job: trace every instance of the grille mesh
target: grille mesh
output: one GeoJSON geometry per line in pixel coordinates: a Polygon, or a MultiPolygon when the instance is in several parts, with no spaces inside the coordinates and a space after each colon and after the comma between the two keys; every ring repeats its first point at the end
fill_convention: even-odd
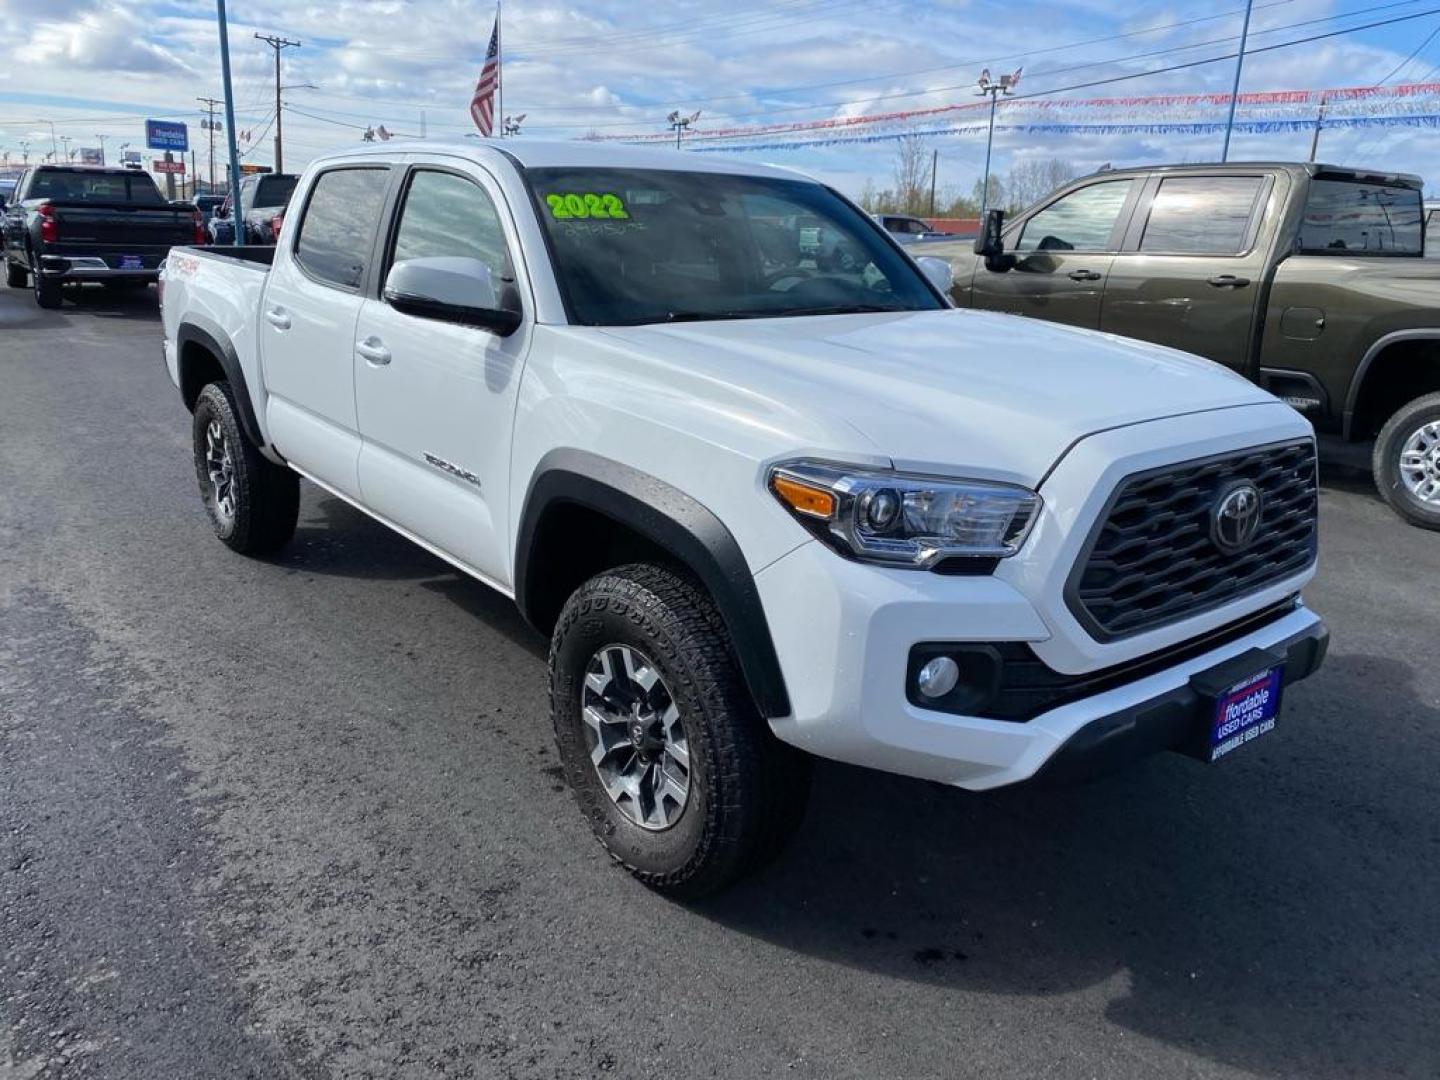
{"type": "Polygon", "coordinates": [[[1115,640],[1198,614],[1290,576],[1312,563],[1316,549],[1316,468],[1313,444],[1306,441],[1252,450],[1137,474],[1122,481],[1091,537],[1067,588],[1067,601],[1074,616],[1099,640],[1115,640]],[[1248,480],[1262,492],[1261,522],[1251,546],[1237,554],[1225,554],[1210,537],[1211,511],[1221,491],[1238,480],[1248,480]]]}

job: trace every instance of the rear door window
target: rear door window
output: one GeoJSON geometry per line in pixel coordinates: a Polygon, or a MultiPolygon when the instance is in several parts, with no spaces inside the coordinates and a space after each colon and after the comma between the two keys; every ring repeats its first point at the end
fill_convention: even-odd
{"type": "Polygon", "coordinates": [[[307,274],[323,283],[347,289],[357,289],[362,282],[372,251],[376,227],[382,215],[389,179],[389,169],[383,166],[338,168],[322,173],[312,187],[294,249],[295,260],[307,274]]]}
{"type": "Polygon", "coordinates": [[[1300,250],[1314,254],[1357,253],[1395,255],[1416,255],[1422,252],[1422,196],[1418,190],[1339,180],[1314,180],[1310,186],[1299,236],[1300,250]]]}
{"type": "Polygon", "coordinates": [[[1148,253],[1231,255],[1243,252],[1249,245],[1252,217],[1265,178],[1212,176],[1208,177],[1169,177],[1161,181],[1151,206],[1139,249],[1148,253]]]}
{"type": "Polygon", "coordinates": [[[1018,252],[1057,251],[1103,252],[1116,250],[1117,244],[1116,227],[1134,183],[1133,178],[1091,184],[1063,196],[1027,220],[1015,248],[1018,252]]]}

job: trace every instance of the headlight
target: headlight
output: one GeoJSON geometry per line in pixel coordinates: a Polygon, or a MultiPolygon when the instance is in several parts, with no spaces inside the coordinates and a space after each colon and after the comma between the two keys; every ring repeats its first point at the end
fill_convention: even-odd
{"type": "Polygon", "coordinates": [[[1041,502],[1037,494],[1021,487],[985,481],[961,480],[839,466],[815,461],[795,461],[773,466],[767,480],[771,491],[802,525],[842,554],[861,560],[926,570],[949,558],[998,559],[1015,554],[1024,542],[1041,502]]]}

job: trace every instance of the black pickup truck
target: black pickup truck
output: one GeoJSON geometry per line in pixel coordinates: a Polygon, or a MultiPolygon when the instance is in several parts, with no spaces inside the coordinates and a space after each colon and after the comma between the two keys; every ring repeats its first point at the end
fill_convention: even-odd
{"type": "Polygon", "coordinates": [[[101,282],[118,287],[142,286],[157,279],[159,266],[172,246],[191,244],[205,240],[200,215],[192,206],[170,206],[147,174],[130,169],[67,165],[36,165],[23,173],[3,215],[3,251],[7,285],[18,289],[32,284],[38,305],[47,309],[61,305],[63,283],[101,282]]]}

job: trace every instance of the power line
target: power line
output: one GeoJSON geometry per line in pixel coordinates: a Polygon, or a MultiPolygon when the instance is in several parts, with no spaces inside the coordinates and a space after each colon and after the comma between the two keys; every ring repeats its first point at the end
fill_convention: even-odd
{"type": "MultiPolygon", "coordinates": [[[[1440,31],[1440,22],[1436,27],[1405,59],[1374,85],[1378,88],[1404,68],[1427,47],[1440,31]]],[[[1362,159],[1367,156],[1383,141],[1385,133],[1381,131],[1366,138],[1355,151],[1356,160],[1362,159]]]]}
{"type": "MultiPolygon", "coordinates": [[[[1150,70],[1088,81],[1012,96],[1010,101],[1024,101],[1076,90],[1114,84],[1196,67],[1237,58],[1238,51],[1197,60],[1188,61],[1150,70]]],[[[1440,14],[1440,8],[1434,8],[1427,11],[1309,36],[1247,50],[1247,55],[1269,52],[1395,23],[1440,14]]],[[[691,140],[713,142],[728,139],[755,137],[755,133],[738,132],[723,136],[698,134],[691,140]]]]}
{"type": "Polygon", "coordinates": [[[1382,85],[1404,68],[1420,54],[1435,38],[1440,32],[1440,22],[1431,32],[1410,54],[1376,84],[1377,86],[1382,85]]]}
{"type": "MultiPolygon", "coordinates": [[[[820,103],[738,114],[739,118],[778,115],[784,113],[831,109],[954,91],[973,89],[973,81],[961,84],[870,96],[858,100],[820,103]]],[[[1141,59],[1146,59],[1239,40],[1237,34],[1123,57],[1115,57],[1032,73],[1031,78],[1041,78],[1141,59]]],[[[1018,95],[1010,100],[1019,100],[1111,83],[1200,66],[1237,57],[1237,51],[1223,55],[1064,87],[1018,95]]],[[[1401,0],[1330,16],[1303,20],[1251,33],[1253,37],[1322,24],[1373,12],[1408,6],[1418,0],[1401,0]]],[[[1426,11],[1342,29],[1330,33],[1302,39],[1306,42],[1428,16],[1440,9],[1426,11]]],[[[1287,47],[1290,43],[1246,49],[1247,55],[1287,47]]],[[[592,127],[628,127],[630,122],[613,122],[588,125],[592,127]]],[[[719,137],[699,132],[692,137],[693,141],[719,137]]],[[[581,125],[553,125],[539,130],[557,130],[581,125]]]]}

